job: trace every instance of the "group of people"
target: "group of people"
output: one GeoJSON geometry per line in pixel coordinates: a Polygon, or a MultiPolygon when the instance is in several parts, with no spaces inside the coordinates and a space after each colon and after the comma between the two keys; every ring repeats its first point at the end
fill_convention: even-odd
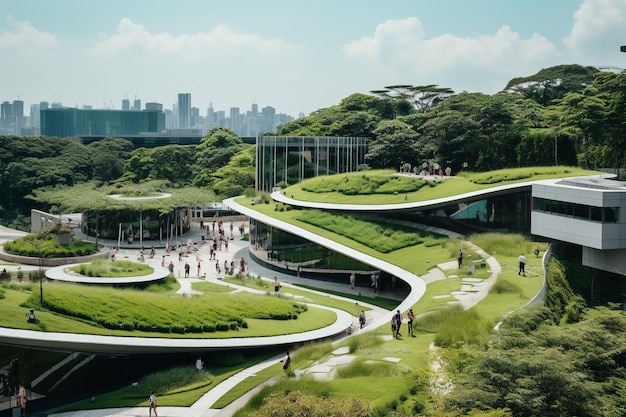
{"type": "MultiPolygon", "coordinates": [[[[401,335],[400,331],[403,319],[403,317],[400,311],[398,309],[392,318],[391,323],[392,336],[396,339],[400,339],[401,335]]],[[[414,337],[413,326],[413,322],[415,318],[414,314],[413,309],[409,309],[407,316],[407,334],[414,337]]]]}

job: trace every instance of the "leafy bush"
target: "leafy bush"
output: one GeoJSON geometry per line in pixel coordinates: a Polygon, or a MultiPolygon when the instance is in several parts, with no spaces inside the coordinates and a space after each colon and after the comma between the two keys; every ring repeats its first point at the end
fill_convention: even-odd
{"type": "Polygon", "coordinates": [[[56,258],[82,256],[90,255],[97,252],[97,246],[93,243],[83,242],[82,240],[73,238],[69,245],[65,246],[59,245],[56,235],[47,231],[40,231],[12,241],[4,243],[4,250],[9,253],[18,255],[31,257],[56,258]]]}

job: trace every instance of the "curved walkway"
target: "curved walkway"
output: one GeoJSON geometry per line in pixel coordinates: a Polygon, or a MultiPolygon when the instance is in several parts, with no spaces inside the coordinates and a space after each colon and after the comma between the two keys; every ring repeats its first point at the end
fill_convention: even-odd
{"type": "Polygon", "coordinates": [[[153,272],[147,275],[127,277],[121,277],[117,278],[113,277],[108,278],[102,277],[92,277],[76,274],[76,275],[67,273],[66,270],[80,265],[80,263],[70,264],[52,268],[45,271],[46,277],[52,280],[77,283],[85,284],[118,285],[144,283],[160,280],[168,276],[170,272],[165,268],[158,266],[153,266],[153,272]]]}

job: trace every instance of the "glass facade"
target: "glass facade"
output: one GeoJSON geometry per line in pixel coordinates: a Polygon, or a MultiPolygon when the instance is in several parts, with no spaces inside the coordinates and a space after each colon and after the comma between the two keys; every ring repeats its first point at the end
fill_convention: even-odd
{"type": "Polygon", "coordinates": [[[305,179],[325,175],[356,171],[358,166],[365,163],[366,138],[358,137],[289,137],[263,136],[258,138],[256,152],[257,169],[256,186],[257,190],[270,192],[278,185],[292,185],[305,179]]]}
{"type": "Polygon", "coordinates": [[[181,209],[169,214],[163,214],[156,210],[148,210],[142,211],[130,210],[108,211],[96,213],[83,213],[83,233],[105,239],[128,241],[170,241],[186,233],[189,229],[189,220],[187,216],[187,209],[181,209]]]}
{"type": "Polygon", "coordinates": [[[377,270],[357,260],[314,243],[295,235],[251,219],[249,231],[249,247],[250,255],[258,262],[275,270],[296,275],[343,281],[348,284],[350,274],[355,273],[356,285],[360,287],[369,287],[373,292],[372,281],[372,273],[377,275],[381,291],[408,288],[407,284],[382,271],[377,270]]]}
{"type": "Polygon", "coordinates": [[[53,137],[95,136],[100,135],[108,137],[131,135],[136,135],[147,132],[162,132],[165,128],[165,114],[160,111],[134,111],[112,110],[88,110],[69,108],[56,108],[54,109],[44,109],[40,111],[41,135],[53,137]]]}
{"type": "Polygon", "coordinates": [[[619,223],[619,207],[599,207],[576,203],[565,202],[534,197],[533,200],[533,210],[536,211],[575,218],[583,220],[606,223],[619,223]]]}

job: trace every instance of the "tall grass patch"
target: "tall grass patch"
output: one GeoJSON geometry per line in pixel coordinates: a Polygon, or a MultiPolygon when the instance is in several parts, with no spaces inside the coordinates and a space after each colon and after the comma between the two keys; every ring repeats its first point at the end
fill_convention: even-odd
{"type": "Polygon", "coordinates": [[[433,238],[439,237],[432,233],[424,231],[411,229],[410,231],[398,225],[381,222],[375,222],[357,218],[358,217],[347,215],[338,215],[318,210],[306,210],[296,219],[301,221],[333,232],[358,242],[382,253],[388,253],[398,249],[416,245],[423,243],[426,237],[433,238]]]}
{"type": "Polygon", "coordinates": [[[154,272],[154,268],[146,264],[134,262],[126,260],[113,261],[104,259],[96,259],[89,263],[83,263],[68,269],[84,276],[95,277],[120,277],[143,276],[148,275],[154,272]]]}
{"type": "Polygon", "coordinates": [[[352,353],[356,353],[357,351],[382,345],[384,342],[378,335],[373,332],[367,332],[369,333],[359,334],[355,335],[349,338],[348,342],[349,352],[352,353]]]}
{"type": "Polygon", "coordinates": [[[306,361],[314,362],[321,359],[329,354],[333,351],[333,347],[330,341],[324,341],[320,342],[310,342],[298,347],[295,353],[293,354],[292,359],[299,362],[306,361]]]}
{"type": "Polygon", "coordinates": [[[397,363],[394,363],[381,360],[368,360],[367,357],[359,357],[348,364],[337,368],[337,377],[345,379],[347,378],[368,377],[380,377],[380,378],[396,376],[408,372],[408,368],[402,367],[397,363]]]}
{"type": "Polygon", "coordinates": [[[528,256],[536,248],[537,244],[528,240],[524,235],[518,234],[488,233],[483,233],[481,234],[474,234],[468,237],[469,240],[490,254],[498,254],[504,256],[516,257],[521,254],[525,254],[528,256]]]}
{"type": "Polygon", "coordinates": [[[516,293],[522,295],[523,293],[522,289],[516,284],[512,281],[508,279],[501,278],[491,287],[489,292],[493,294],[514,294],[516,293]]]}
{"type": "Polygon", "coordinates": [[[449,347],[459,343],[477,343],[490,332],[491,324],[481,318],[478,313],[472,310],[463,310],[462,306],[454,305],[430,313],[416,319],[413,326],[416,330],[436,333],[435,342],[439,347],[449,347]]]}

